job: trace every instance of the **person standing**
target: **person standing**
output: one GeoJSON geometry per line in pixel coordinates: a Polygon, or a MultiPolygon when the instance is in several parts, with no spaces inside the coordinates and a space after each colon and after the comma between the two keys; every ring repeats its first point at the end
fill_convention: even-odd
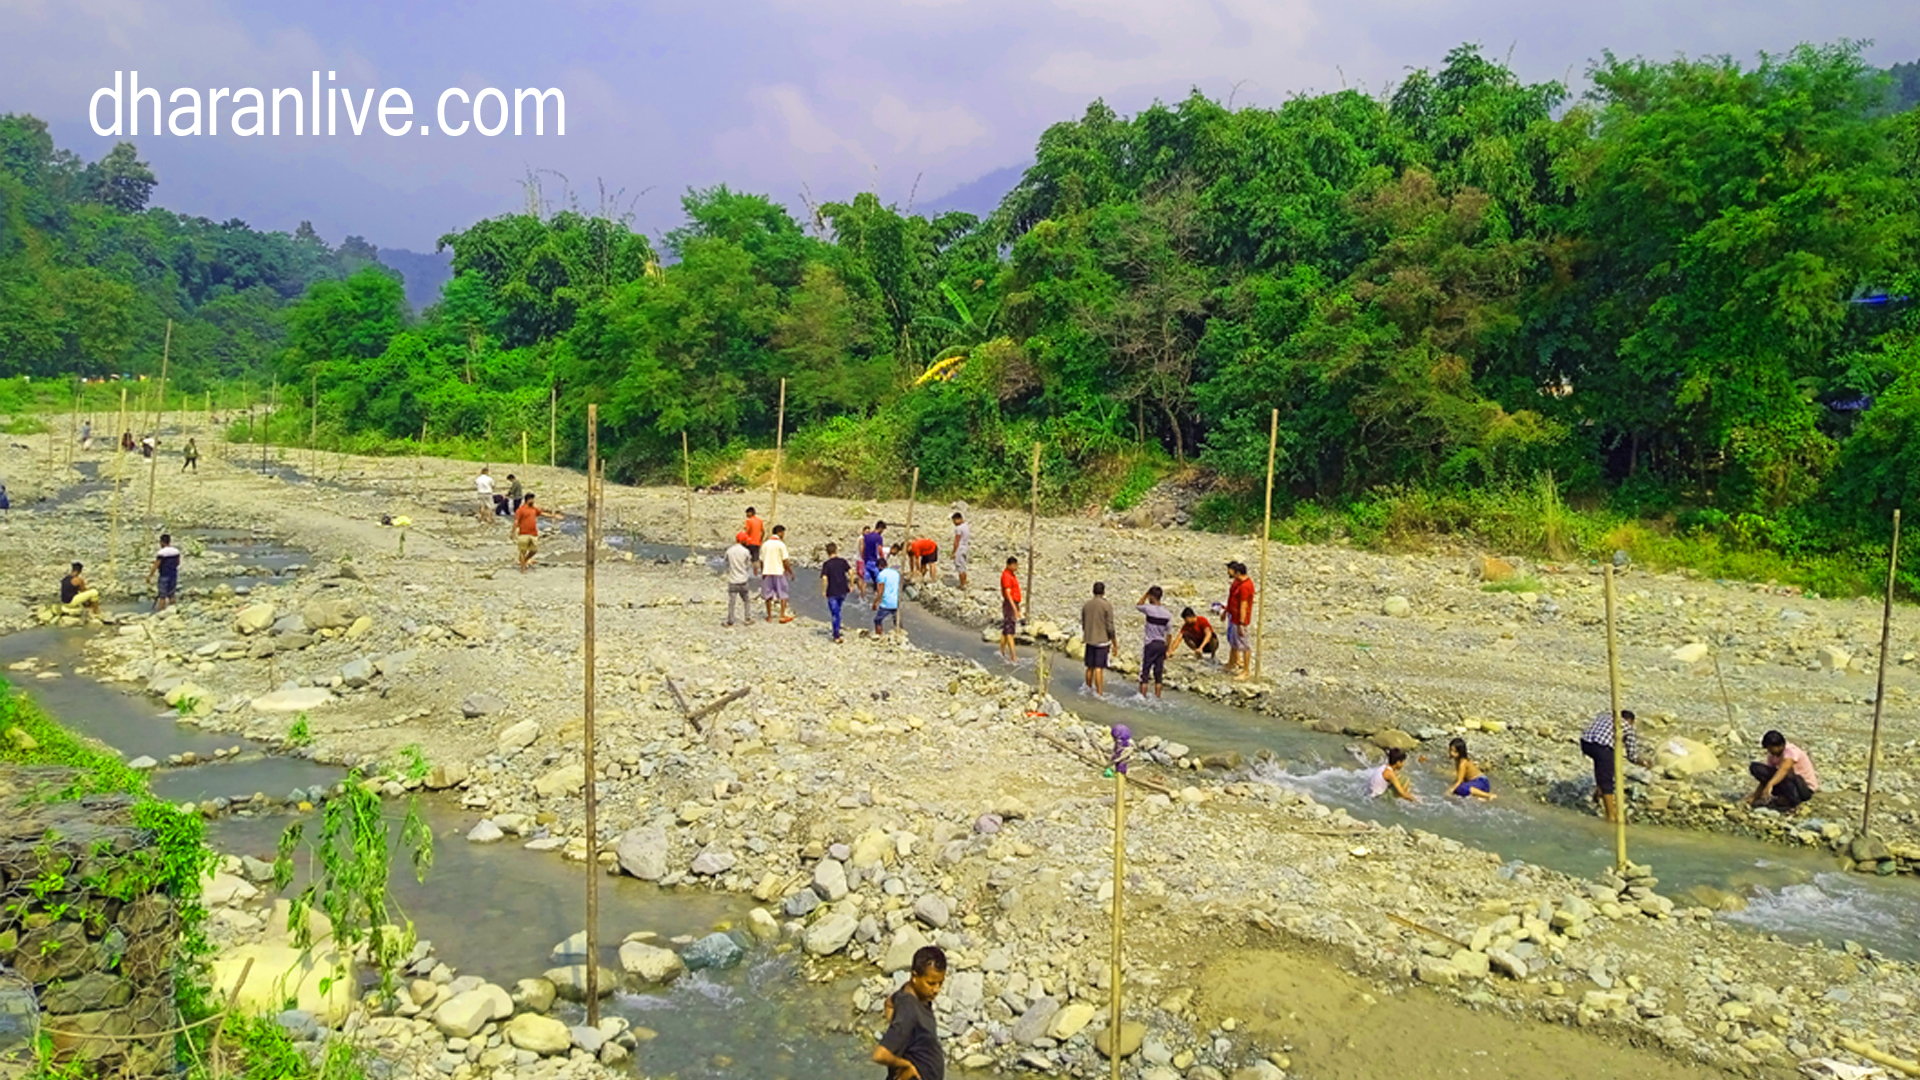
{"type": "Polygon", "coordinates": [[[91,421],[89,420],[83,423],[81,431],[81,447],[82,451],[91,451],[92,429],[91,421]]]}
{"type": "Polygon", "coordinates": [[[727,598],[727,626],[735,626],[734,611],[735,600],[739,601],[742,625],[750,623],[751,609],[750,584],[755,574],[752,558],[745,544],[745,532],[736,533],[735,541],[725,552],[727,598]]]}
{"type": "Polygon", "coordinates": [[[842,643],[842,614],[844,602],[850,591],[851,564],[837,553],[837,544],[830,542],[826,546],[827,558],[821,567],[822,591],[829,610],[831,621],[831,638],[834,643],[842,643]]]}
{"type": "Polygon", "coordinates": [[[756,574],[764,574],[762,558],[762,547],[765,534],[765,522],[757,516],[755,508],[747,507],[745,514],[745,519],[741,531],[746,537],[745,544],[753,561],[756,574]]]}
{"type": "Polygon", "coordinates": [[[88,585],[83,576],[83,564],[76,561],[71,564],[70,573],[61,579],[60,590],[60,600],[63,605],[82,606],[97,618],[99,614],[99,591],[88,585]]]}
{"type": "MultiPolygon", "coordinates": [[[[1615,745],[1614,719],[1610,711],[1601,710],[1580,735],[1580,749],[1592,762],[1595,781],[1595,797],[1602,805],[1603,815],[1608,822],[1619,821],[1618,782],[1615,768],[1614,749],[1615,745]]],[[[1630,710],[1621,710],[1620,723],[1624,739],[1625,757],[1631,762],[1644,765],[1648,762],[1638,739],[1635,714],[1630,710]]]]}
{"type": "Polygon", "coordinates": [[[1082,636],[1085,650],[1084,661],[1084,685],[1100,695],[1104,695],[1104,675],[1109,666],[1110,652],[1116,637],[1115,613],[1105,594],[1106,588],[1104,582],[1095,582],[1092,587],[1092,597],[1084,603],[1081,612],[1082,636]]]}
{"type": "Polygon", "coordinates": [[[1758,784],[1746,802],[1751,806],[1766,805],[1781,812],[1790,812],[1809,800],[1819,789],[1819,781],[1808,754],[1801,748],[1787,741],[1779,730],[1769,730],[1763,735],[1761,744],[1766,756],[1764,760],[1750,763],[1750,774],[1758,784]]]}
{"type": "Polygon", "coordinates": [[[1017,570],[1018,558],[1009,555],[1000,578],[1000,590],[1002,601],[1002,617],[1000,650],[1003,657],[1009,663],[1017,663],[1015,636],[1020,615],[1021,591],[1017,570]]]}
{"type": "Polygon", "coordinates": [[[954,531],[952,547],[952,558],[960,590],[966,590],[968,583],[968,566],[970,553],[971,527],[960,512],[954,512],[952,516],[954,531]]]}
{"type": "Polygon", "coordinates": [[[1149,683],[1153,685],[1153,694],[1156,699],[1162,696],[1166,661],[1169,645],[1168,637],[1173,619],[1172,612],[1160,604],[1164,593],[1158,585],[1148,588],[1136,608],[1145,618],[1144,637],[1139,689],[1142,697],[1146,696],[1149,683]]]}
{"type": "Polygon", "coordinates": [[[143,458],[152,461],[157,445],[157,441],[154,435],[150,433],[142,437],[140,447],[143,458]]]}
{"type": "Polygon", "coordinates": [[[477,515],[483,524],[494,514],[494,484],[487,467],[483,466],[475,480],[478,504],[477,515]]]}
{"type": "Polygon", "coordinates": [[[1255,586],[1244,563],[1233,561],[1226,564],[1231,576],[1227,604],[1229,657],[1227,670],[1236,680],[1250,676],[1251,652],[1250,626],[1254,608],[1255,586]]]}
{"type": "Polygon", "coordinates": [[[874,601],[874,635],[880,637],[886,620],[893,617],[895,629],[898,630],[898,610],[900,602],[901,574],[898,569],[889,565],[883,556],[878,562],[874,601]]]}
{"type": "Polygon", "coordinates": [[[775,525],[772,534],[760,547],[760,566],[763,588],[762,598],[766,606],[766,621],[774,621],[773,606],[775,599],[779,602],[779,621],[783,624],[793,622],[793,617],[789,612],[790,582],[793,575],[787,546],[784,541],[785,525],[775,525]]]}
{"type": "Polygon", "coordinates": [[[537,551],[538,517],[560,518],[562,514],[548,511],[535,505],[535,495],[529,492],[514,517],[515,535],[519,569],[523,574],[529,570],[537,551]]]}
{"type": "Polygon", "coordinates": [[[933,1002],[942,989],[946,977],[947,959],[941,947],[929,945],[919,948],[912,957],[909,978],[888,1001],[889,1023],[872,1055],[872,1061],[888,1068],[888,1080],[944,1080],[944,1055],[939,1043],[938,1023],[933,1010],[933,1002]]]}
{"type": "Polygon", "coordinates": [[[199,455],[196,442],[193,437],[189,437],[183,452],[183,464],[182,471],[193,470],[197,475],[197,463],[199,455]]]}
{"type": "Polygon", "coordinates": [[[878,607],[878,595],[877,580],[881,562],[884,554],[884,531],[887,524],[882,520],[863,532],[861,539],[862,581],[866,587],[874,587],[873,604],[878,607]]]}
{"type": "Polygon", "coordinates": [[[509,483],[508,490],[506,494],[508,510],[510,514],[517,511],[524,496],[524,490],[523,483],[514,474],[508,473],[507,478],[509,483]]]}
{"type": "Polygon", "coordinates": [[[149,582],[158,581],[154,610],[160,611],[173,604],[177,591],[177,579],[183,552],[173,545],[170,534],[162,534],[160,538],[161,545],[146,577],[149,582]]]}

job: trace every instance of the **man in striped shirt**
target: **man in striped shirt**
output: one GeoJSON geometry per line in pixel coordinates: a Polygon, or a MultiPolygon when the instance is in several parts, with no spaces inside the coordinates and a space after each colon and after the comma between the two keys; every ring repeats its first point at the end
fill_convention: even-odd
{"type": "MultiPolygon", "coordinates": [[[[1606,821],[1615,822],[1619,813],[1614,752],[1614,720],[1610,711],[1601,711],[1580,735],[1580,749],[1593,763],[1597,799],[1601,802],[1606,821]]],[[[1650,761],[1638,740],[1634,712],[1622,709],[1620,717],[1626,759],[1636,764],[1647,765],[1650,761]]]]}

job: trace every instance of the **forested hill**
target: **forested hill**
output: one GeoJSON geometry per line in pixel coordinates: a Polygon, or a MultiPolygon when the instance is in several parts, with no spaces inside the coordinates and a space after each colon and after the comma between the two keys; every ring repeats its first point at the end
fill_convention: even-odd
{"type": "Polygon", "coordinates": [[[305,224],[294,234],[256,231],[237,219],[220,223],[174,213],[149,205],[158,180],[130,143],[122,143],[91,164],[55,146],[44,122],[30,116],[0,115],[0,375],[104,375],[112,373],[158,373],[167,319],[174,320],[171,373],[182,390],[194,390],[205,378],[264,376],[285,346],[287,308],[317,282],[341,279],[375,263],[376,251],[357,236],[332,249],[305,224]]]}

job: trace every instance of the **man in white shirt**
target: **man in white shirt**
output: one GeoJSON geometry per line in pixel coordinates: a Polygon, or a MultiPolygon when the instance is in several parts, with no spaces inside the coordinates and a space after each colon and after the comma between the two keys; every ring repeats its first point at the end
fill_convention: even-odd
{"type": "Polygon", "coordinates": [[[760,557],[764,600],[766,607],[766,621],[774,621],[773,604],[777,598],[780,607],[779,620],[782,624],[793,622],[793,617],[789,612],[789,600],[792,571],[788,548],[784,541],[784,525],[775,525],[770,537],[761,544],[760,557]]]}
{"type": "Polygon", "coordinates": [[[734,605],[737,597],[740,605],[742,626],[750,621],[750,583],[754,575],[754,568],[751,553],[745,543],[746,533],[737,533],[735,541],[725,552],[728,605],[726,626],[734,626],[734,605]]]}
{"type": "Polygon", "coordinates": [[[958,578],[958,586],[963,590],[967,587],[971,529],[961,513],[955,512],[952,516],[954,531],[952,549],[952,559],[958,578]]]}
{"type": "Polygon", "coordinates": [[[478,516],[484,525],[492,515],[494,509],[493,498],[494,494],[493,483],[488,468],[483,466],[475,481],[478,500],[478,516]]]}

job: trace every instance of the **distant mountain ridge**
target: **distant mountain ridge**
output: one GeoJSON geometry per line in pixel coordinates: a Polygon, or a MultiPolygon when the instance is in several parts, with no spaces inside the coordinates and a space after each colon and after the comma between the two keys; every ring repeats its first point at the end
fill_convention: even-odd
{"type": "Polygon", "coordinates": [[[377,248],[378,262],[402,274],[406,299],[416,314],[424,312],[427,307],[439,300],[442,288],[453,276],[451,265],[453,256],[451,250],[434,253],[421,253],[402,248],[377,248]]]}
{"type": "Polygon", "coordinates": [[[990,214],[1020,181],[1029,165],[1024,163],[993,170],[975,179],[962,184],[923,204],[916,204],[910,212],[930,219],[948,211],[962,211],[983,218],[990,214]]]}

